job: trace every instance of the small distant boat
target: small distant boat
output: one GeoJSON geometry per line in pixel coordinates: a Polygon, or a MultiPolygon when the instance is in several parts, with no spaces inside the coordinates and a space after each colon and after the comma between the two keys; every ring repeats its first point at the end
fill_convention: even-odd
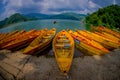
{"type": "Polygon", "coordinates": [[[49,30],[45,32],[45,31],[41,33],[43,34],[41,34],[31,42],[29,46],[23,51],[23,54],[34,54],[39,52],[42,51],[48,47],[50,43],[53,39],[55,35],[56,31],[56,29],[54,28],[50,30],[49,30]]]}
{"type": "Polygon", "coordinates": [[[74,39],[75,40],[75,44],[76,48],[77,48],[82,52],[89,55],[100,55],[105,54],[109,52],[110,51],[105,48],[100,44],[89,38],[87,38],[81,34],[79,33],[77,32],[79,31],[74,32],[71,30],[68,31],[74,39]]]}
{"type": "MultiPolygon", "coordinates": [[[[15,39],[9,43],[4,46],[2,46],[2,49],[11,49],[9,50],[16,48],[18,49],[19,48],[29,45],[30,42],[34,39],[41,34],[41,30],[37,31],[38,30],[30,30],[29,32],[25,32],[25,33],[16,37],[16,39],[15,39]]],[[[44,30],[44,29],[43,28],[43,30],[44,30]]]]}
{"type": "Polygon", "coordinates": [[[58,21],[54,21],[53,24],[56,24],[57,22],[58,21]]]}
{"type": "Polygon", "coordinates": [[[57,61],[57,63],[61,71],[64,75],[67,75],[68,72],[72,63],[74,52],[74,41],[70,34],[64,30],[63,30],[58,33],[57,34],[53,40],[53,45],[52,43],[54,53],[55,55],[55,57],[57,61]]]}

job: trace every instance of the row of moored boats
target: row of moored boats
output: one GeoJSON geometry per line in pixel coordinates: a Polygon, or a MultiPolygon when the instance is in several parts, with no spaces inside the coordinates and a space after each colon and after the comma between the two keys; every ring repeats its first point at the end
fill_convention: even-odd
{"type": "Polygon", "coordinates": [[[9,33],[1,33],[0,36],[0,49],[7,49],[12,50],[19,49],[23,47],[26,47],[23,52],[25,54],[33,54],[41,52],[41,51],[46,49],[50,44],[52,41],[52,45],[55,56],[59,67],[62,73],[65,75],[67,74],[70,68],[72,61],[74,53],[74,46],[80,50],[82,52],[86,54],[86,53],[90,55],[101,55],[109,53],[111,49],[112,50],[120,47],[120,33],[104,27],[99,26],[101,27],[92,27],[92,32],[84,30],[78,30],[74,31],[70,30],[63,30],[59,32],[56,35],[56,30],[57,29],[53,28],[49,30],[47,28],[40,30],[31,30],[27,32],[24,30],[20,31],[16,31],[9,33]]]}

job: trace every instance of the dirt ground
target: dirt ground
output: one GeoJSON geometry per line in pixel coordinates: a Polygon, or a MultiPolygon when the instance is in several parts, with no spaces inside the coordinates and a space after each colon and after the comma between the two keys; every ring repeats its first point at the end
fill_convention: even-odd
{"type": "Polygon", "coordinates": [[[41,56],[37,57],[38,56],[25,55],[20,52],[16,52],[12,53],[11,51],[5,50],[1,50],[0,53],[0,80],[120,80],[120,49],[115,49],[108,54],[101,56],[88,56],[78,57],[74,57],[73,62],[71,66],[71,68],[68,74],[69,78],[69,79],[61,73],[59,69],[55,59],[54,56],[52,57],[41,56]]]}

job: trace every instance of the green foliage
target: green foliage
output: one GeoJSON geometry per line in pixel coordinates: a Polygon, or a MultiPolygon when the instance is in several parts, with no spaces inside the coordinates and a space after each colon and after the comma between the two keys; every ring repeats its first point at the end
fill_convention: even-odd
{"type": "Polygon", "coordinates": [[[89,24],[89,28],[91,24],[94,26],[105,26],[111,28],[111,29],[118,28],[120,29],[120,6],[116,5],[110,5],[112,6],[108,6],[104,8],[100,8],[98,11],[88,15],[86,18],[86,25],[88,26],[89,24]]]}

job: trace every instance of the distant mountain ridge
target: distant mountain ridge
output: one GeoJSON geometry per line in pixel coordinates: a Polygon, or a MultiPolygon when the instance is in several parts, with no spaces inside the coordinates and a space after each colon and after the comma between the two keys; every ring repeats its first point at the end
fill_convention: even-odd
{"type": "Polygon", "coordinates": [[[14,23],[23,22],[27,21],[36,20],[50,19],[64,19],[75,20],[79,20],[79,21],[83,19],[83,18],[87,16],[83,14],[72,13],[68,13],[54,14],[47,14],[35,13],[23,14],[17,13],[10,16],[10,17],[5,19],[2,21],[0,21],[0,28],[2,28],[14,23]]]}
{"type": "Polygon", "coordinates": [[[35,13],[31,13],[29,14],[22,14],[25,16],[38,19],[66,19],[75,20],[79,20],[83,19],[83,17],[87,16],[83,14],[72,13],[68,13],[54,14],[47,14],[35,13]]]}
{"type": "Polygon", "coordinates": [[[28,14],[21,14],[27,17],[39,19],[44,19],[50,16],[45,14],[39,13],[30,13],[28,14]]]}

